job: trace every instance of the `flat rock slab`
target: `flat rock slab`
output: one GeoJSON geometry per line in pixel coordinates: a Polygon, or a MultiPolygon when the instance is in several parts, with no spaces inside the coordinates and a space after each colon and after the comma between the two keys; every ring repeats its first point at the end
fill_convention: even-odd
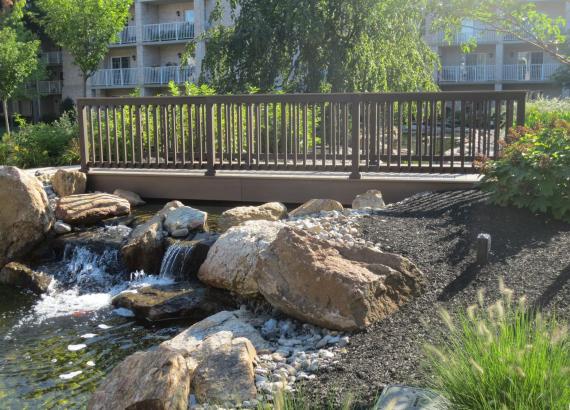
{"type": "Polygon", "coordinates": [[[113,370],[105,379],[91,398],[88,405],[88,410],[144,409],[149,410],[186,410],[188,406],[188,398],[190,389],[191,375],[187,362],[183,356],[175,352],[162,349],[160,351],[138,352],[129,356],[117,366],[113,370]]]}
{"type": "Polygon", "coordinates": [[[2,284],[30,290],[38,294],[45,293],[48,289],[49,286],[52,281],[52,277],[41,272],[37,272],[22,264],[15,262],[10,262],[1,269],[0,274],[0,284],[2,284]]]}
{"type": "Polygon", "coordinates": [[[97,193],[93,194],[71,195],[60,199],[55,210],[56,218],[73,225],[82,224],[92,224],[107,218],[125,215],[129,214],[131,209],[130,204],[126,199],[114,195],[102,193],[97,193]]]}
{"type": "Polygon", "coordinates": [[[199,284],[180,283],[175,285],[143,287],[135,292],[127,291],[116,296],[112,302],[114,306],[132,310],[137,318],[152,321],[183,319],[200,320],[208,316],[234,306],[233,300],[229,293],[221,290],[205,287],[199,284]]]}

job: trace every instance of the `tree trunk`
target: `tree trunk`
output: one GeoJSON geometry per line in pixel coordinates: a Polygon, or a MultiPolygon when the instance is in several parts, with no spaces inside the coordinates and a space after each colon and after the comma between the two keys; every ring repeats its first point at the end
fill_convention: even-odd
{"type": "Polygon", "coordinates": [[[10,133],[10,125],[8,112],[8,108],[7,99],[3,99],[3,106],[5,123],[6,131],[9,135],[10,133]]]}

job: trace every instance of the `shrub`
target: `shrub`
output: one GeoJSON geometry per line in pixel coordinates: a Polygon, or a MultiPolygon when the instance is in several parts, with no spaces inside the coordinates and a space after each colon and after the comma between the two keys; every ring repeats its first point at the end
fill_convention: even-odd
{"type": "Polygon", "coordinates": [[[558,322],[554,316],[547,316],[527,310],[522,297],[516,304],[511,301],[512,291],[501,286],[503,297],[486,308],[481,291],[479,304],[470,306],[465,314],[459,316],[459,320],[455,322],[447,312],[441,312],[449,331],[441,346],[426,346],[429,368],[433,375],[433,388],[440,391],[450,402],[453,409],[567,409],[570,402],[570,342],[567,332],[567,326],[558,322]]]}
{"type": "Polygon", "coordinates": [[[483,188],[491,193],[491,200],[500,205],[506,205],[510,204],[536,212],[550,213],[556,218],[570,221],[570,123],[560,120],[556,120],[547,127],[538,127],[533,129],[522,127],[511,129],[504,143],[504,151],[498,160],[487,162],[482,169],[484,176],[482,183],[483,188]]]}
{"type": "Polygon", "coordinates": [[[570,99],[541,99],[527,103],[526,116],[526,126],[533,128],[550,124],[555,120],[564,120],[570,122],[570,99]]]}
{"type": "Polygon", "coordinates": [[[28,168],[48,166],[67,165],[78,163],[80,159],[78,145],[78,130],[76,122],[72,118],[72,114],[64,113],[59,119],[50,124],[45,123],[31,124],[21,118],[17,119],[19,130],[9,135],[5,134],[0,146],[0,164],[13,165],[23,168],[28,168]]]}

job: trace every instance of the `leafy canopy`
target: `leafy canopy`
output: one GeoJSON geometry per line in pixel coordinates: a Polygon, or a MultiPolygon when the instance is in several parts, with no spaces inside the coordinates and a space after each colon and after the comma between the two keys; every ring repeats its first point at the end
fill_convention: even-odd
{"type": "MultiPolygon", "coordinates": [[[[244,92],[252,86],[266,92],[277,87],[289,91],[306,92],[329,91],[337,92],[352,91],[414,91],[435,89],[431,79],[437,57],[422,40],[422,24],[425,10],[423,1],[411,0],[309,0],[301,2],[297,0],[233,0],[231,5],[236,25],[229,27],[213,23],[203,39],[207,42],[201,80],[211,83],[218,92],[244,92]]],[[[214,21],[221,13],[213,13],[214,21]]]]}
{"type": "MultiPolygon", "coordinates": [[[[565,65],[570,65],[570,56],[564,46],[567,40],[565,19],[561,16],[552,16],[538,10],[535,3],[521,0],[448,0],[444,1],[438,0],[431,0],[430,9],[434,14],[433,29],[444,31],[448,39],[464,25],[466,20],[477,21],[483,23],[492,30],[513,36],[537,47],[555,58],[565,65]]],[[[465,45],[469,48],[475,45],[473,40],[465,45]]]]}
{"type": "Polygon", "coordinates": [[[70,53],[83,74],[85,80],[93,74],[108,52],[108,44],[117,38],[117,34],[122,30],[127,20],[132,0],[37,0],[37,5],[43,14],[42,23],[47,34],[60,46],[70,53]]]}

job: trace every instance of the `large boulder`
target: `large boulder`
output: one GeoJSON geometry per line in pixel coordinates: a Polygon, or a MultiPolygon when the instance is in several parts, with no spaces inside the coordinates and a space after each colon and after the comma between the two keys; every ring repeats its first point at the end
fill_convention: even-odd
{"type": "Polygon", "coordinates": [[[221,311],[233,307],[234,303],[230,295],[224,291],[203,286],[199,284],[179,283],[174,285],[160,286],[150,286],[141,288],[134,291],[125,291],[116,296],[111,303],[115,306],[132,310],[137,318],[152,321],[179,319],[186,319],[197,321],[221,311]]]}
{"type": "Polygon", "coordinates": [[[107,218],[130,214],[130,205],[127,200],[114,195],[102,193],[92,193],[94,194],[71,195],[59,199],[55,212],[56,218],[61,220],[69,224],[92,224],[107,218]]]}
{"type": "Polygon", "coordinates": [[[313,214],[319,213],[322,211],[343,211],[343,207],[341,203],[335,200],[331,199],[311,199],[299,207],[290,212],[289,215],[291,217],[300,217],[313,214]]]}
{"type": "Polygon", "coordinates": [[[121,189],[117,189],[113,191],[113,195],[115,195],[125,199],[130,203],[131,207],[135,207],[145,205],[146,203],[137,193],[130,191],[121,189]]]}
{"type": "Polygon", "coordinates": [[[369,190],[364,193],[356,196],[352,203],[352,209],[372,209],[374,210],[378,209],[382,209],[386,206],[383,199],[381,191],[377,190],[369,190]]]}
{"type": "Polygon", "coordinates": [[[137,352],[129,356],[112,370],[92,396],[87,409],[94,410],[136,409],[153,410],[187,410],[191,378],[191,372],[184,357],[178,353],[164,349],[159,351],[137,352]]]}
{"type": "Polygon", "coordinates": [[[179,237],[188,235],[188,233],[194,230],[207,230],[207,213],[187,206],[181,206],[166,212],[163,224],[165,229],[172,236],[179,237]],[[176,234],[184,231],[187,235],[176,234]]]}
{"type": "Polygon", "coordinates": [[[15,167],[0,167],[0,268],[10,261],[23,255],[44,238],[46,233],[50,230],[53,222],[53,217],[45,191],[37,178],[15,167]]]}
{"type": "Polygon", "coordinates": [[[303,231],[287,227],[280,230],[275,240],[260,256],[255,271],[255,278],[259,291],[271,305],[298,319],[331,329],[350,331],[362,329],[392,313],[411,298],[419,294],[423,274],[411,261],[399,255],[383,252],[377,249],[357,245],[350,247],[334,247],[326,241],[318,239],[303,231]]]}
{"type": "Polygon", "coordinates": [[[0,284],[8,285],[30,290],[38,294],[47,292],[49,286],[52,281],[52,277],[41,272],[35,271],[20,263],[14,262],[10,262],[3,267],[0,271],[0,284]]]}
{"type": "Polygon", "coordinates": [[[142,270],[149,274],[156,274],[160,273],[161,264],[165,251],[165,240],[166,238],[163,227],[163,221],[167,213],[183,206],[182,202],[176,201],[171,201],[164,206],[161,210],[146,222],[136,227],[130,234],[121,250],[122,257],[127,267],[133,271],[138,270],[142,270]]]}
{"type": "Polygon", "coordinates": [[[86,174],[78,170],[70,170],[58,169],[51,179],[52,186],[57,195],[61,197],[72,195],[84,194],[86,191],[87,178],[86,174]]]}
{"type": "Polygon", "coordinates": [[[253,276],[253,271],[260,253],[273,241],[284,224],[280,222],[260,221],[249,221],[239,226],[231,228],[219,238],[210,250],[198,273],[198,278],[203,282],[211,286],[229,290],[243,296],[258,296],[258,288],[253,276]]]}
{"type": "Polygon", "coordinates": [[[256,399],[257,393],[253,362],[257,355],[254,347],[248,339],[242,337],[234,338],[232,333],[228,331],[221,331],[205,339],[201,347],[199,356],[201,357],[195,370],[191,385],[192,390],[199,402],[204,403],[239,403],[256,399]]]}
{"type": "Polygon", "coordinates": [[[217,222],[219,231],[224,232],[233,226],[237,226],[249,220],[261,220],[274,221],[282,219],[287,216],[287,210],[286,206],[278,202],[272,202],[257,206],[243,206],[230,209],[222,213],[217,222]]]}

